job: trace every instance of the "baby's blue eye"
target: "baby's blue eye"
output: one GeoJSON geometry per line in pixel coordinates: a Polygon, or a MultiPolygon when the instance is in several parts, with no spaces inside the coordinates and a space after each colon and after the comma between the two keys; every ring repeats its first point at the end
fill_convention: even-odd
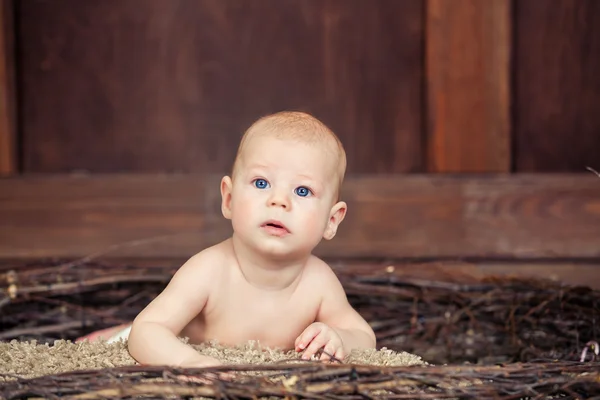
{"type": "Polygon", "coordinates": [[[269,186],[268,182],[264,179],[257,179],[253,181],[254,185],[254,186],[260,189],[264,189],[268,187],[269,186]]]}
{"type": "Polygon", "coordinates": [[[295,191],[296,194],[302,197],[306,197],[313,193],[312,192],[310,189],[309,189],[303,186],[296,188],[295,191]]]}

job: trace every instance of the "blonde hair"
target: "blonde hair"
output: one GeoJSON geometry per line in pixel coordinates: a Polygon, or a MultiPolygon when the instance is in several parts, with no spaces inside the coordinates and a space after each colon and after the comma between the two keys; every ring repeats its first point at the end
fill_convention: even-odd
{"type": "Polygon", "coordinates": [[[346,154],[343,145],[338,137],[331,129],[318,119],[307,113],[296,111],[284,111],[262,117],[256,121],[245,131],[238,147],[232,170],[232,177],[236,174],[240,159],[247,142],[253,137],[265,135],[281,139],[290,139],[309,144],[325,144],[329,149],[338,159],[336,171],[338,176],[338,186],[337,190],[338,194],[344,178],[346,169],[346,154]]]}

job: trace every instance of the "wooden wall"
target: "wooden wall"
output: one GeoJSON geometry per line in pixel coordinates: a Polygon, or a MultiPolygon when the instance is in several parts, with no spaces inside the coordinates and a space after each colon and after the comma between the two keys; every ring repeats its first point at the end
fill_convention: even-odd
{"type": "Polygon", "coordinates": [[[514,80],[514,113],[513,120],[515,143],[514,163],[516,171],[571,172],[581,171],[587,164],[600,170],[600,88],[600,2],[592,0],[545,1],[539,3],[530,1],[515,1],[514,80]]]}
{"type": "Polygon", "coordinates": [[[0,260],[11,258],[81,256],[142,238],[168,236],[163,242],[121,249],[118,256],[178,259],[229,234],[219,212],[216,179],[230,167],[241,132],[258,116],[284,109],[301,109],[312,113],[336,130],[346,146],[350,168],[345,193],[352,210],[338,238],[319,247],[319,254],[329,258],[387,263],[399,260],[476,260],[480,269],[496,272],[526,271],[578,283],[600,282],[600,180],[585,168],[600,168],[600,7],[597,0],[542,0],[536,2],[501,0],[101,0],[0,0],[0,87],[2,91],[0,118],[0,181],[0,260]]]}
{"type": "Polygon", "coordinates": [[[223,172],[229,169],[241,132],[260,115],[283,109],[304,109],[323,119],[337,131],[348,148],[351,172],[403,172],[423,169],[422,129],[423,1],[378,0],[374,3],[362,0],[305,1],[176,0],[33,1],[17,2],[21,55],[23,170],[29,172],[67,172],[75,169],[97,172],[223,172]]]}
{"type": "Polygon", "coordinates": [[[18,110],[17,130],[10,141],[9,114],[2,116],[3,160],[9,160],[9,146],[17,147],[18,161],[2,163],[5,171],[14,165],[14,172],[193,172],[210,173],[228,170],[240,132],[258,116],[282,109],[301,109],[314,113],[339,133],[349,152],[349,173],[482,172],[585,172],[585,166],[598,166],[597,150],[600,146],[600,77],[600,4],[594,0],[546,0],[538,2],[499,0],[321,0],[268,0],[249,2],[234,0],[109,0],[86,2],[71,0],[2,0],[14,6],[14,30],[18,110]]]}

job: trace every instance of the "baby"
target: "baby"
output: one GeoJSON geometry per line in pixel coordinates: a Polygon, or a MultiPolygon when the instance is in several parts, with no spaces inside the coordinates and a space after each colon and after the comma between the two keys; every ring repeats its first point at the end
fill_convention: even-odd
{"type": "Polygon", "coordinates": [[[346,166],[345,152],[336,135],[316,118],[302,112],[281,112],[258,120],[245,132],[238,149],[231,176],[226,176],[221,180],[222,214],[232,222],[233,236],[193,256],[176,272],[168,285],[134,320],[128,338],[129,353],[141,364],[168,365],[190,367],[219,365],[220,361],[200,354],[177,337],[188,337],[191,344],[214,340],[224,345],[234,345],[256,340],[261,346],[302,352],[302,358],[308,359],[321,352],[320,360],[343,359],[353,348],[375,348],[376,342],[374,332],[368,324],[351,306],[337,277],[327,264],[311,254],[322,238],[333,239],[348,207],[338,197],[346,166]]]}

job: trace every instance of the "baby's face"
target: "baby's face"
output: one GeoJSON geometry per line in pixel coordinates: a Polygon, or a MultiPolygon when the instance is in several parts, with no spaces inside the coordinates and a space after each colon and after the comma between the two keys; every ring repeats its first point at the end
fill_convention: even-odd
{"type": "Polygon", "coordinates": [[[251,139],[246,145],[233,181],[231,207],[232,224],[236,235],[247,244],[263,253],[275,256],[297,255],[310,253],[323,237],[335,199],[338,182],[336,172],[337,161],[334,155],[322,146],[300,143],[293,141],[264,136],[258,136],[251,139]]]}

